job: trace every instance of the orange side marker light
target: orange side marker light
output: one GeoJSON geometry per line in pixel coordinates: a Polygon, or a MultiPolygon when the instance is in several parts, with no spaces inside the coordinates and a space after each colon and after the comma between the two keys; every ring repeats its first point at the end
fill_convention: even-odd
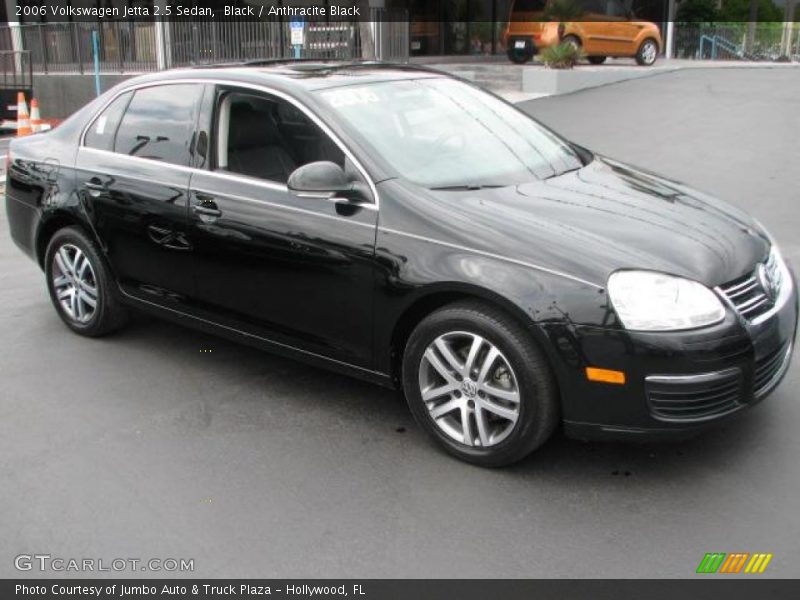
{"type": "Polygon", "coordinates": [[[626,377],[625,372],[613,370],[590,367],[586,367],[586,378],[591,381],[622,385],[626,384],[626,377]]]}

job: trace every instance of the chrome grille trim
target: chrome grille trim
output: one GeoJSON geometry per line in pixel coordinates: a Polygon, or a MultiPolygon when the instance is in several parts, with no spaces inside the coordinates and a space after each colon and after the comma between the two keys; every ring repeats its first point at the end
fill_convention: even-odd
{"type": "Polygon", "coordinates": [[[741,295],[746,294],[758,288],[758,283],[754,278],[750,278],[747,283],[747,287],[737,286],[740,288],[735,291],[729,289],[726,292],[731,300],[733,300],[741,295]]]}
{"type": "Polygon", "coordinates": [[[747,280],[742,283],[724,289],[729,298],[733,298],[745,293],[758,286],[758,282],[755,276],[750,276],[747,280]]]}
{"type": "Polygon", "coordinates": [[[754,374],[754,395],[757,400],[771,392],[784,376],[790,364],[793,347],[791,341],[786,347],[782,348],[777,352],[764,358],[757,362],[754,374]]]}
{"type": "Polygon", "coordinates": [[[646,394],[651,415],[658,420],[676,422],[699,422],[720,417],[742,408],[743,374],[740,368],[736,367],[719,371],[689,375],[653,375],[645,378],[646,394]]]}
{"type": "Polygon", "coordinates": [[[758,322],[774,308],[782,294],[785,283],[782,270],[776,258],[775,253],[771,252],[767,260],[763,263],[758,264],[752,272],[716,288],[717,292],[738,315],[754,324],[758,322]],[[769,277],[775,284],[776,294],[771,290],[765,289],[763,275],[759,273],[765,269],[769,272],[769,277]]]}

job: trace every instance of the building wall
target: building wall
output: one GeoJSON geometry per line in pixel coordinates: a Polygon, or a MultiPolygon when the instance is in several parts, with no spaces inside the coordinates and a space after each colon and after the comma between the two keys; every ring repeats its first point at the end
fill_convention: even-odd
{"type": "MultiPolygon", "coordinates": [[[[95,98],[95,81],[93,75],[70,74],[33,74],[33,94],[39,101],[43,118],[65,118],[95,98]]],[[[100,76],[101,82],[101,90],[105,91],[117,84],[133,76],[134,75],[103,74],[100,76]]]]}

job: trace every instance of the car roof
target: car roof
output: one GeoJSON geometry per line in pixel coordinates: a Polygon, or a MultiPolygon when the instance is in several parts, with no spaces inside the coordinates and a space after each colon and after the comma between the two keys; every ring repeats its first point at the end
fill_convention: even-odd
{"type": "Polygon", "coordinates": [[[390,81],[440,77],[449,77],[448,74],[425,66],[388,63],[375,61],[354,61],[264,60],[168,70],[142,76],[137,79],[137,83],[150,81],[154,83],[185,79],[211,79],[234,83],[248,83],[266,85],[283,91],[311,91],[353,85],[359,85],[390,81]]]}

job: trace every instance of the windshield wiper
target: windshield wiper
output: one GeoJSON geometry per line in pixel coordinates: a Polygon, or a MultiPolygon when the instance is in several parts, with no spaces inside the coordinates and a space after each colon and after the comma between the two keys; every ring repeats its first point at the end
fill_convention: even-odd
{"type": "Polygon", "coordinates": [[[506,185],[496,184],[461,184],[457,185],[441,186],[429,188],[434,191],[471,191],[485,189],[492,189],[506,187],[506,185]]]}

